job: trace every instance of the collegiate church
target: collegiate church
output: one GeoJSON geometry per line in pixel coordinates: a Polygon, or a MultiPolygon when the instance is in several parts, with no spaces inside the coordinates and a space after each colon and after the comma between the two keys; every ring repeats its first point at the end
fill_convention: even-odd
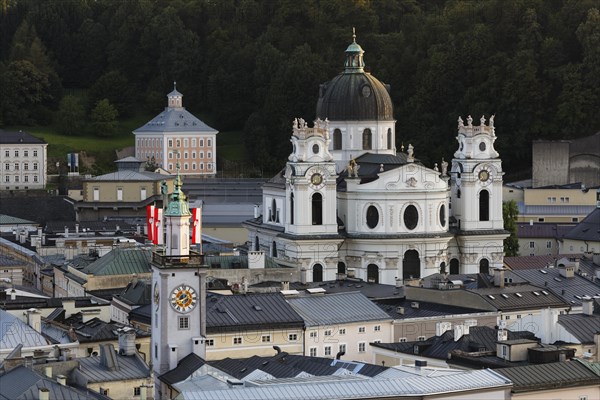
{"type": "Polygon", "coordinates": [[[292,150],[284,169],[263,186],[262,216],[246,222],[252,250],[263,250],[280,264],[299,268],[306,282],[333,280],[343,276],[387,284],[398,284],[437,273],[484,273],[503,266],[503,239],[509,235],[503,228],[502,203],[502,170],[499,155],[494,148],[495,136],[494,117],[481,117],[477,126],[471,117],[458,119],[457,147],[450,166],[443,159],[432,167],[423,165],[415,156],[412,144],[398,152],[395,146],[395,121],[389,87],[364,70],[363,50],[354,37],[345,52],[344,70],[327,83],[320,85],[314,125],[310,126],[301,118],[293,120],[291,135],[292,150]]]}

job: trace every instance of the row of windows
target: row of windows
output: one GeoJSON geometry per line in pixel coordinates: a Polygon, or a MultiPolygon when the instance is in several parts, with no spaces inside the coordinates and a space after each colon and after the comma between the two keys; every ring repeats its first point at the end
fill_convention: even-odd
{"type": "MultiPolygon", "coordinates": [[[[173,153],[174,152],[169,152],[169,157],[170,159],[174,158],[174,156],[179,159],[182,158],[181,153],[177,152],[173,153]]],[[[183,154],[183,159],[188,159],[189,154],[186,150],[183,154]]],[[[196,157],[197,153],[195,151],[191,153],[191,157],[192,159],[196,159],[196,157]]],[[[207,158],[210,159],[212,158],[212,152],[207,152],[207,158]]],[[[204,158],[204,152],[200,152],[199,154],[199,158],[202,159],[204,158]]]]}
{"type": "MultiPolygon", "coordinates": [[[[20,150],[14,150],[13,154],[14,154],[15,157],[19,157],[20,155],[20,150]]],[[[27,150],[23,150],[23,156],[25,157],[29,157],[29,151],[27,150]]],[[[33,150],[32,152],[32,156],[35,157],[39,156],[38,155],[38,151],[37,150],[33,150]]],[[[10,157],[10,150],[5,150],[5,157],[10,157]]]]}
{"type": "MultiPolygon", "coordinates": [[[[30,176],[26,175],[21,178],[23,178],[21,181],[20,176],[14,176],[14,178],[12,181],[10,175],[6,175],[4,180],[7,184],[12,182],[16,183],[25,182],[30,182],[30,176]]],[[[38,182],[38,176],[36,175],[31,176],[33,177],[32,182],[38,182]]]]}
{"type": "MultiPolygon", "coordinates": [[[[314,339],[318,337],[318,331],[310,331],[309,333],[309,337],[314,339]]],[[[333,336],[334,334],[332,329],[328,329],[324,331],[324,336],[333,336]]],[[[381,330],[381,325],[376,325],[372,328],[374,332],[380,332],[381,330]]],[[[345,335],[346,333],[346,328],[341,328],[337,331],[339,335],[345,335]]],[[[361,326],[359,327],[358,328],[358,333],[364,333],[366,332],[366,328],[365,326],[361,326]]]]}
{"type": "MultiPolygon", "coordinates": [[[[10,171],[11,169],[11,163],[13,167],[12,171],[13,170],[16,171],[20,170],[20,165],[22,165],[18,162],[12,163],[6,162],[4,166],[4,170],[6,171],[10,171]]],[[[29,163],[26,162],[22,164],[23,168],[23,170],[29,170],[29,163]]],[[[32,169],[34,170],[38,170],[38,164],[39,163],[36,162],[32,163],[32,169]]]]}
{"type": "MultiPolygon", "coordinates": [[[[201,171],[205,169],[205,163],[200,163],[198,166],[195,162],[191,164],[191,170],[196,170],[199,165],[199,170],[201,170],[201,171]]],[[[206,169],[208,170],[212,170],[213,168],[213,163],[207,163],[206,165],[206,169]]],[[[188,163],[184,163],[183,167],[183,171],[190,170],[189,166],[190,166],[188,163]]],[[[173,171],[173,165],[171,162],[169,165],[169,170],[173,171]]]]}
{"type": "MultiPolygon", "coordinates": [[[[368,128],[363,130],[362,137],[362,150],[371,150],[373,147],[373,135],[370,129],[368,128]]],[[[342,150],[342,135],[341,130],[336,128],[333,133],[333,150],[342,150]]],[[[387,141],[386,145],[387,149],[393,149],[393,139],[392,130],[388,128],[387,135],[387,141]]]]}
{"type": "MultiPolygon", "coordinates": [[[[559,198],[561,203],[568,203],[570,202],[570,198],[568,197],[561,197],[559,198]]],[[[548,203],[555,203],[557,202],[557,198],[555,197],[548,197],[547,199],[548,203]]]]}
{"type": "MultiPolygon", "coordinates": [[[[177,147],[177,148],[181,147],[181,143],[182,143],[181,139],[169,139],[168,142],[168,147],[177,147]],[[172,145],[175,143],[175,146],[172,145]]],[[[183,147],[189,147],[189,143],[188,139],[183,139],[183,147]]],[[[212,140],[210,139],[206,139],[206,143],[207,147],[211,147],[212,145],[212,140]]],[[[191,142],[191,147],[196,147],[196,139],[192,137],[191,142]]],[[[204,139],[199,139],[199,147],[204,147],[204,139]]]]}
{"type": "MultiPolygon", "coordinates": [[[[546,241],[546,248],[551,249],[552,247],[552,241],[546,241]]],[[[535,248],[535,242],[531,241],[529,243],[529,248],[535,248]]]]}
{"type": "MultiPolygon", "coordinates": [[[[417,208],[413,205],[410,205],[405,208],[402,220],[405,227],[409,230],[414,230],[418,226],[419,218],[419,213],[417,208]]],[[[380,219],[378,207],[372,205],[367,208],[366,217],[366,223],[368,227],[372,229],[376,228],[379,224],[380,219]]],[[[439,210],[439,223],[443,228],[446,224],[446,211],[445,206],[446,205],[442,204],[439,210]]]]}

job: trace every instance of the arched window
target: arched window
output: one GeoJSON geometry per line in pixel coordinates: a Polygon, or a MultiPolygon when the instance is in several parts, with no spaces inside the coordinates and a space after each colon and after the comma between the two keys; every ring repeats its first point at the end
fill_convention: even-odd
{"type": "Polygon", "coordinates": [[[274,199],[272,199],[270,212],[270,216],[269,220],[273,222],[276,222],[276,200],[274,199]]]}
{"type": "Polygon", "coordinates": [[[393,144],[392,142],[393,138],[392,136],[392,132],[391,128],[388,128],[387,135],[387,149],[391,149],[393,148],[393,144]]]}
{"type": "Polygon", "coordinates": [[[485,258],[484,258],[480,260],[479,267],[479,272],[485,274],[489,274],[489,260],[485,258]]]}
{"type": "Polygon", "coordinates": [[[489,192],[486,190],[482,190],[479,195],[479,220],[482,221],[489,221],[489,192]]]}
{"type": "Polygon", "coordinates": [[[365,150],[371,150],[372,148],[372,135],[371,130],[368,128],[363,131],[363,133],[362,142],[364,151],[365,150]]]}
{"type": "Polygon", "coordinates": [[[450,262],[450,274],[459,274],[459,260],[455,258],[452,258],[450,262]]]}
{"type": "Polygon", "coordinates": [[[275,241],[272,242],[271,251],[271,256],[275,258],[277,257],[277,246],[275,241]]]}
{"type": "Polygon", "coordinates": [[[342,148],[342,137],[341,130],[337,128],[334,130],[333,137],[333,150],[341,150],[342,148]]]}
{"type": "Polygon", "coordinates": [[[313,268],[313,282],[322,282],[323,280],[323,268],[321,264],[315,264],[313,268]]]}
{"type": "Polygon", "coordinates": [[[258,236],[255,236],[254,249],[255,251],[259,251],[260,249],[259,243],[259,239],[258,236]]]}
{"type": "Polygon", "coordinates": [[[373,264],[369,264],[367,268],[367,282],[375,283],[379,283],[379,268],[377,265],[373,264]]]}
{"type": "Polygon", "coordinates": [[[322,225],[322,201],[323,203],[322,195],[319,193],[314,193],[312,197],[312,225],[322,225]]]}
{"type": "Polygon", "coordinates": [[[294,225],[294,193],[291,193],[290,196],[290,224],[294,225]]]}
{"type": "Polygon", "coordinates": [[[420,260],[418,251],[414,250],[409,250],[405,252],[403,262],[403,279],[407,279],[420,278],[420,260]]]}
{"type": "Polygon", "coordinates": [[[440,265],[440,272],[441,274],[445,274],[446,272],[446,263],[444,262],[443,261],[440,265]]]}
{"type": "Polygon", "coordinates": [[[337,263],[337,273],[340,274],[346,274],[346,267],[345,263],[340,261],[340,262],[337,263]]]}
{"type": "Polygon", "coordinates": [[[445,227],[446,223],[446,215],[445,204],[442,204],[439,210],[439,217],[440,225],[443,227],[445,227]]]}

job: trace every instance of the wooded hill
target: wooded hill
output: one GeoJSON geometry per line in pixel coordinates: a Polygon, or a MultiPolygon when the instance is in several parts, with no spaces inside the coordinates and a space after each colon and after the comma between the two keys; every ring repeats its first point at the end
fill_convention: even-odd
{"type": "Polygon", "coordinates": [[[243,129],[248,157],[271,171],[281,167],[291,149],[289,141],[291,120],[296,117],[313,120],[319,86],[343,70],[344,51],[352,39],[352,26],[356,27],[357,41],[364,49],[367,68],[380,80],[390,85],[397,123],[397,145],[412,143],[417,157],[430,166],[442,158],[450,159],[456,148],[456,117],[496,115],[497,146],[507,171],[514,173],[529,168],[532,139],[566,139],[591,135],[600,129],[600,1],[584,0],[472,0],[468,1],[416,0],[121,0],[2,0],[0,23],[0,125],[54,124],[70,135],[86,129],[98,135],[132,135],[114,130],[114,118],[126,118],[137,112],[153,114],[164,108],[173,80],[184,95],[184,106],[221,131],[243,129]]]}

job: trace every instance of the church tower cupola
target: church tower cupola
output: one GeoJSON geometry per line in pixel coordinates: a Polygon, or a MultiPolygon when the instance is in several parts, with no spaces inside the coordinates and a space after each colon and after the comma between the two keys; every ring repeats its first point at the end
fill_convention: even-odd
{"type": "Polygon", "coordinates": [[[168,99],[168,108],[182,108],[182,99],[183,95],[179,92],[177,91],[176,86],[176,82],[174,82],[174,88],[172,92],[171,92],[167,95],[168,99]]]}
{"type": "Polygon", "coordinates": [[[353,41],[348,47],[345,52],[346,53],[345,68],[345,73],[360,73],[364,72],[364,63],[363,56],[364,52],[360,45],[356,43],[356,37],[355,30],[353,27],[353,41]]]}

